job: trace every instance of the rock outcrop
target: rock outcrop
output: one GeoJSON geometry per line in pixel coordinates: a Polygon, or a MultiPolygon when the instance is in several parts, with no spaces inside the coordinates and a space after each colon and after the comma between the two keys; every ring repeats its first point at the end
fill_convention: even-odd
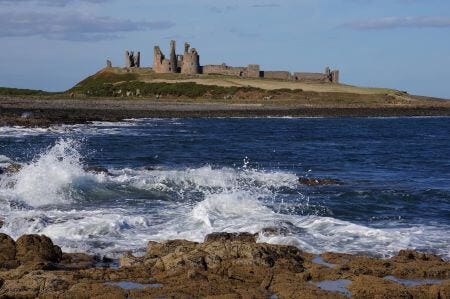
{"type": "Polygon", "coordinates": [[[319,257],[301,250],[296,247],[258,243],[255,234],[214,233],[206,237],[203,243],[180,240],[173,240],[160,243],[150,241],[143,256],[135,256],[129,251],[120,258],[120,268],[97,267],[96,258],[82,253],[64,253],[45,236],[29,235],[20,237],[16,242],[7,235],[0,234],[0,298],[18,297],[25,298],[156,298],[269,298],[275,294],[278,298],[347,298],[348,293],[355,298],[450,298],[450,264],[434,255],[407,250],[390,259],[385,259],[336,253],[324,253],[319,257]],[[389,276],[419,279],[415,286],[408,286],[388,279],[389,276]],[[327,289],[318,283],[328,281],[334,283],[345,282],[345,292],[339,289],[327,289]],[[432,282],[419,283],[426,278],[434,278],[432,282]]]}
{"type": "Polygon", "coordinates": [[[29,262],[52,262],[56,263],[60,262],[62,257],[62,253],[61,248],[53,244],[52,240],[46,236],[38,235],[24,235],[17,240],[16,245],[16,259],[22,264],[29,262]]]}
{"type": "Polygon", "coordinates": [[[299,183],[303,185],[310,186],[318,186],[337,185],[341,185],[344,183],[341,181],[336,179],[328,178],[305,178],[301,177],[300,179],[299,177],[299,183]]]}
{"type": "Polygon", "coordinates": [[[23,167],[22,165],[14,163],[7,166],[8,167],[0,168],[0,175],[3,174],[12,175],[17,173],[21,171],[23,167]]]}
{"type": "Polygon", "coordinates": [[[16,266],[19,264],[15,261],[16,259],[16,246],[15,242],[12,238],[5,234],[0,234],[0,268],[11,268],[16,266]]]}

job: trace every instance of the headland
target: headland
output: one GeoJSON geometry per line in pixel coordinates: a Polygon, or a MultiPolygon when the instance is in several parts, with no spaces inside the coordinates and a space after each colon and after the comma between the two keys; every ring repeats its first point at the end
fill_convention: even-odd
{"type": "Polygon", "coordinates": [[[79,123],[99,120],[104,121],[115,121],[128,118],[173,117],[278,117],[284,116],[301,117],[350,117],[387,116],[450,116],[450,100],[411,95],[404,91],[392,89],[359,87],[341,83],[340,72],[326,67],[324,73],[317,73],[261,70],[259,65],[251,64],[245,67],[232,67],[225,64],[209,65],[200,65],[200,57],[198,51],[186,43],[183,55],[176,54],[176,45],[173,40],[171,44],[170,57],[166,57],[157,45],[154,50],[152,67],[141,67],[141,52],[125,52],[125,67],[114,67],[109,59],[105,68],[83,80],[65,92],[47,92],[39,90],[0,88],[0,125],[43,126],[62,123],[79,123]]]}

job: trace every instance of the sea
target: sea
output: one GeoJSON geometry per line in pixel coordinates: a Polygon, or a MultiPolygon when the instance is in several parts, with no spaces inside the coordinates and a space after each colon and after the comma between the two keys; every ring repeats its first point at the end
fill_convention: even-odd
{"type": "Polygon", "coordinates": [[[84,252],[115,257],[128,250],[142,255],[149,240],[184,239],[201,242],[207,234],[214,232],[247,232],[258,234],[258,242],[292,245],[306,251],[318,254],[331,251],[388,258],[407,248],[429,252],[450,260],[450,117],[401,117],[397,118],[233,118],[133,119],[116,122],[95,122],[87,124],[53,126],[46,128],[0,127],[0,169],[12,164],[21,164],[20,171],[0,173],[0,219],[4,222],[0,231],[16,238],[24,234],[45,234],[66,252],[84,252]],[[340,184],[307,186],[300,183],[299,178],[334,179],[340,184]],[[106,170],[94,172],[90,167],[100,167],[106,170]]]}

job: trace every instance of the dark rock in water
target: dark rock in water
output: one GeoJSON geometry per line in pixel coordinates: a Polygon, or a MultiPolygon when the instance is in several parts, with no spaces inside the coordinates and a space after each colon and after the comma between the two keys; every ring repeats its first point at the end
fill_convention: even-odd
{"type": "Polygon", "coordinates": [[[62,252],[60,248],[52,243],[51,239],[45,236],[41,235],[24,235],[17,240],[16,245],[16,259],[22,263],[31,262],[57,262],[61,261],[62,257],[62,252]]]}
{"type": "Polygon", "coordinates": [[[21,116],[22,119],[27,119],[33,117],[33,113],[31,112],[23,112],[21,116]]]}
{"type": "Polygon", "coordinates": [[[0,268],[3,263],[15,260],[16,256],[16,245],[14,240],[9,236],[5,234],[0,234],[0,268]]]}
{"type": "Polygon", "coordinates": [[[95,257],[87,254],[81,253],[63,253],[62,256],[60,263],[63,269],[73,270],[82,269],[88,269],[94,267],[97,261],[95,257]]]}
{"type": "Polygon", "coordinates": [[[17,173],[21,171],[23,167],[22,165],[18,164],[11,164],[6,167],[2,169],[0,169],[0,174],[9,174],[9,175],[17,173]]]}
{"type": "Polygon", "coordinates": [[[4,224],[4,222],[1,218],[0,220],[0,228],[2,228],[4,224]]]}
{"type": "Polygon", "coordinates": [[[110,175],[109,170],[107,168],[99,166],[89,166],[84,168],[84,171],[93,173],[100,174],[110,175]]]}
{"type": "Polygon", "coordinates": [[[267,228],[263,228],[260,232],[262,235],[269,236],[275,236],[280,235],[284,236],[288,234],[289,232],[288,228],[284,227],[265,227],[267,228]]]}
{"type": "Polygon", "coordinates": [[[337,179],[327,178],[299,178],[299,183],[304,185],[311,186],[317,186],[336,185],[343,185],[343,182],[337,179]]]}
{"type": "Polygon", "coordinates": [[[106,256],[100,256],[96,255],[98,256],[94,256],[95,261],[94,266],[100,268],[113,268],[118,266],[118,260],[115,260],[106,256]]]}

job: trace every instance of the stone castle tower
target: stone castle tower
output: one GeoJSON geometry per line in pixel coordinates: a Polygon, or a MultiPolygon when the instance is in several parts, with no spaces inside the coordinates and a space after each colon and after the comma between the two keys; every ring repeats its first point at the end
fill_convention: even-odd
{"type": "Polygon", "coordinates": [[[170,58],[169,63],[170,69],[168,70],[176,74],[178,71],[177,59],[176,48],[176,41],[172,40],[170,43],[170,58]]]}
{"type": "Polygon", "coordinates": [[[185,43],[185,48],[182,63],[181,73],[186,74],[194,75],[200,73],[200,57],[196,49],[194,48],[190,49],[190,47],[189,43],[185,43]]]}
{"type": "Polygon", "coordinates": [[[159,46],[154,46],[154,55],[153,68],[156,73],[171,73],[196,74],[200,74],[200,58],[198,53],[195,48],[189,50],[190,46],[187,42],[185,45],[185,51],[183,55],[176,55],[176,42],[171,40],[170,47],[170,56],[167,60],[165,56],[161,51],[159,46]]]}
{"type": "Polygon", "coordinates": [[[140,63],[141,57],[140,52],[126,51],[125,54],[125,67],[129,68],[134,67],[138,68],[140,67],[140,63]]]}

